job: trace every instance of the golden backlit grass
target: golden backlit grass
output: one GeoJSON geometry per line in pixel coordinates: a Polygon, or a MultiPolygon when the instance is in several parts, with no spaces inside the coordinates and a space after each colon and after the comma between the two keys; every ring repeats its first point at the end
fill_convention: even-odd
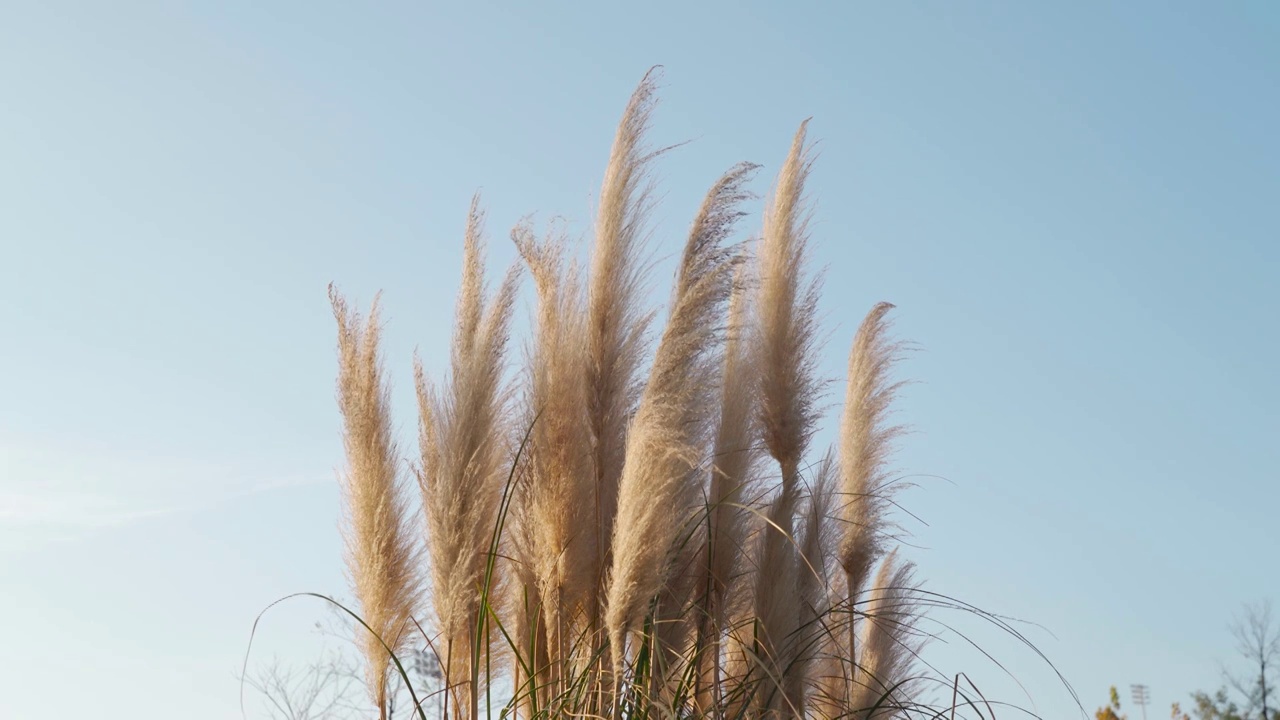
{"type": "MultiPolygon", "coordinates": [[[[888,337],[887,303],[874,306],[854,339],[838,448],[815,455],[811,449],[824,382],[816,372],[818,277],[808,269],[810,235],[806,188],[813,157],[802,122],[773,185],[757,244],[734,240],[757,165],[737,164],[711,186],[687,235],[663,324],[644,304],[650,151],[644,144],[657,90],[652,72],[641,83],[624,111],[605,172],[588,263],[578,264],[572,244],[555,231],[542,238],[525,222],[511,234],[534,290],[533,328],[514,371],[507,345],[520,268],[512,268],[492,292],[485,284],[482,211],[474,202],[463,234],[464,262],[448,376],[433,384],[418,367],[420,458],[417,464],[424,520],[412,520],[401,488],[374,318],[362,323],[335,292],[348,471],[344,475],[348,569],[361,616],[396,652],[416,643],[436,652],[445,675],[441,712],[454,719],[502,710],[526,717],[883,717],[908,712],[916,669],[918,603],[912,565],[895,554],[885,531],[890,450],[898,430],[886,420],[897,385],[889,376],[901,346],[888,337]],[[480,696],[503,687],[499,709],[481,707],[480,696]]],[[[364,641],[372,699],[385,714],[388,660],[381,643],[364,641]]]]}

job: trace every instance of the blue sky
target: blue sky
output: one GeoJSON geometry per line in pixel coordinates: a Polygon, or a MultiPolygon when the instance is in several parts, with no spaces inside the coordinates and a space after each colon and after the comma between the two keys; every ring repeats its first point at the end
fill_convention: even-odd
{"type": "MultiPolygon", "coordinates": [[[[490,219],[492,271],[512,261],[506,230],[524,215],[562,216],[584,235],[616,120],[631,90],[650,64],[666,66],[653,142],[692,141],[658,163],[663,199],[654,216],[655,302],[664,296],[672,255],[704,189],[739,159],[764,164],[756,189],[764,193],[798,123],[808,116],[821,154],[813,176],[815,260],[828,269],[822,308],[830,334],[821,370],[838,378],[854,327],[876,300],[895,302],[898,333],[921,346],[901,368],[913,380],[900,409],[912,428],[897,461],[920,485],[903,496],[915,559],[931,589],[1041,625],[1025,631],[1075,687],[1090,712],[1105,700],[1107,685],[1150,684],[1156,718],[1196,688],[1214,689],[1234,659],[1225,623],[1242,602],[1280,596],[1276,574],[1280,382],[1275,379],[1280,262],[1280,14],[1271,3],[648,3],[627,9],[554,1],[514,10],[485,3],[42,3],[10,3],[0,24],[0,292],[5,339],[0,364],[0,716],[225,717],[238,713],[236,673],[256,611],[291,590],[345,594],[337,529],[338,420],[333,397],[334,329],[324,290],[331,280],[362,305],[384,290],[387,353],[404,445],[412,447],[410,356],[419,347],[431,372],[442,369],[468,198],[481,188],[490,219]]],[[[955,615],[945,617],[1009,666],[1032,698],[954,636],[940,638],[928,655],[944,672],[967,671],[987,694],[1032,707],[1048,718],[1080,715],[1045,664],[998,633],[955,615]]],[[[269,614],[261,655],[304,653],[320,608],[302,601],[269,614]]]]}

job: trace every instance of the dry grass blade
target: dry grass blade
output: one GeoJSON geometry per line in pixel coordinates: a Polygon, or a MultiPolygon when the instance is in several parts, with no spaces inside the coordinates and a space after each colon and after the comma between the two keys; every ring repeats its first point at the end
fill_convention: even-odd
{"type": "Polygon", "coordinates": [[[399,458],[392,434],[389,407],[389,389],[382,377],[376,300],[366,323],[351,309],[331,285],[328,291],[338,325],[339,374],[338,401],[344,424],[344,443],[347,467],[341,476],[344,504],[343,526],[348,576],[366,624],[382,641],[363,631],[356,639],[365,656],[367,680],[371,696],[385,718],[389,659],[384,643],[396,653],[406,648],[421,590],[418,553],[409,524],[409,514],[398,469],[399,458]]]}

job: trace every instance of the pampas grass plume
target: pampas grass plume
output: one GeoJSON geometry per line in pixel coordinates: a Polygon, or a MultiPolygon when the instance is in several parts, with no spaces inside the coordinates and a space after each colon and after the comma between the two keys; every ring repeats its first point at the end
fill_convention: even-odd
{"type": "Polygon", "coordinates": [[[409,513],[398,468],[400,460],[391,429],[388,385],[384,382],[378,345],[380,336],[376,299],[366,323],[350,309],[332,284],[328,291],[338,327],[339,370],[338,381],[338,402],[343,421],[347,467],[340,477],[344,503],[343,532],[345,540],[347,573],[364,621],[378,638],[361,628],[356,639],[365,657],[367,682],[371,697],[385,718],[387,707],[387,683],[390,658],[383,643],[395,653],[408,648],[421,589],[419,554],[410,525],[409,513]]]}
{"type": "Polygon", "coordinates": [[[662,590],[669,572],[667,567],[680,533],[690,527],[679,519],[691,517],[702,489],[696,471],[703,458],[704,444],[710,435],[716,372],[720,365],[720,336],[735,269],[742,256],[723,244],[742,213],[736,208],[747,196],[742,186],[756,167],[744,163],[727,172],[709,191],[694,222],[681,261],[667,325],[658,346],[648,380],[628,438],[625,464],[619,490],[618,517],[614,538],[614,563],[607,596],[606,624],[616,664],[623,658],[625,634],[639,625],[650,600],[662,590]]]}

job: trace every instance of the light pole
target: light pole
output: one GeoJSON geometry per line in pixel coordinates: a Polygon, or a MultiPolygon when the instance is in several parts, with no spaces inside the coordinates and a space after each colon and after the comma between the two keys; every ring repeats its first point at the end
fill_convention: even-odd
{"type": "Polygon", "coordinates": [[[1133,702],[1141,707],[1143,720],[1146,720],[1145,707],[1150,701],[1150,696],[1149,687],[1143,684],[1133,684],[1130,686],[1133,702]]]}

